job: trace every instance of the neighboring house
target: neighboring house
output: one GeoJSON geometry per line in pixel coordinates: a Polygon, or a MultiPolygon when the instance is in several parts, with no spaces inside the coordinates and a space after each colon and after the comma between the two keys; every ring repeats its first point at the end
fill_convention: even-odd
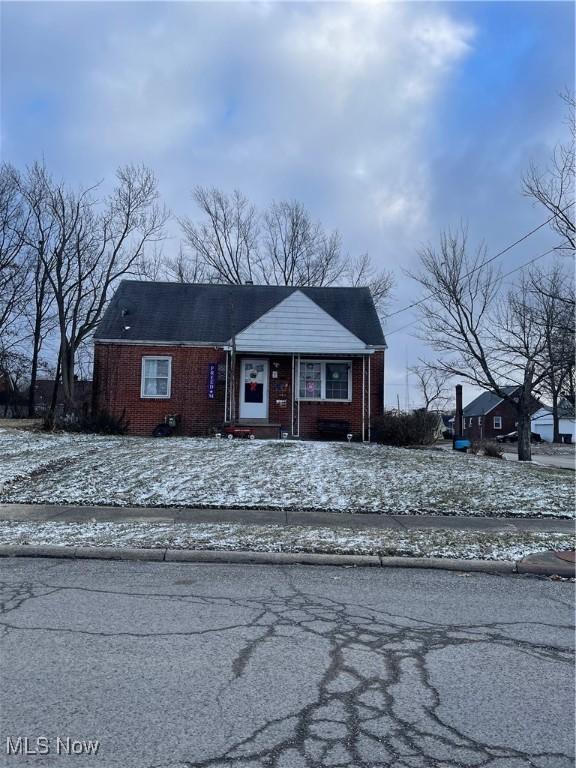
{"type": "Polygon", "coordinates": [[[383,413],[384,359],[385,341],[369,288],[301,288],[278,286],[189,284],[122,281],[95,335],[94,407],[117,417],[125,413],[131,434],[148,435],[170,416],[175,417],[182,435],[204,435],[233,422],[251,426],[257,436],[278,437],[282,431],[293,437],[320,437],[336,422],[357,439],[370,440],[370,420],[383,413]]]}
{"type": "MultiPolygon", "coordinates": [[[[493,439],[499,436],[515,431],[517,427],[517,414],[513,405],[492,391],[485,391],[463,409],[463,436],[473,440],[493,439]]],[[[518,388],[517,386],[506,386],[501,389],[508,395],[513,395],[518,388]]],[[[534,400],[533,411],[537,410],[541,405],[534,400]]]]}
{"type": "MultiPolygon", "coordinates": [[[[575,405],[565,398],[558,403],[559,433],[562,441],[567,442],[576,442],[576,424],[575,405]]],[[[553,442],[553,421],[552,408],[544,406],[533,414],[531,422],[531,429],[533,433],[538,433],[543,440],[549,442],[553,442]]]]}

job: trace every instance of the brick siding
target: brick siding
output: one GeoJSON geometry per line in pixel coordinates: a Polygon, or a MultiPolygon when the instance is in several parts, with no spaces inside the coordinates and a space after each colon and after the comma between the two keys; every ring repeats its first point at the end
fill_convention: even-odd
{"type": "MultiPolygon", "coordinates": [[[[123,414],[129,421],[129,434],[147,435],[170,414],[177,414],[181,418],[179,432],[184,435],[205,435],[222,426],[224,419],[224,381],[222,376],[217,384],[215,400],[209,400],[207,396],[208,363],[225,365],[226,353],[220,349],[197,347],[137,346],[98,343],[95,347],[94,372],[94,407],[119,417],[123,414]],[[142,357],[149,355],[168,356],[172,358],[171,398],[140,398],[142,357]]],[[[329,359],[352,359],[352,402],[300,402],[300,436],[306,438],[318,437],[317,419],[349,420],[355,439],[361,438],[362,420],[362,358],[347,356],[330,356],[329,359]]],[[[294,429],[291,429],[292,413],[292,356],[256,355],[245,356],[252,358],[265,357],[269,362],[269,422],[282,425],[290,433],[295,432],[297,407],[295,403],[294,429]]],[[[382,414],[383,368],[383,352],[377,351],[371,357],[371,419],[382,414]]],[[[240,382],[240,356],[238,356],[236,371],[236,406],[238,415],[238,389],[240,382]]],[[[365,419],[367,431],[368,409],[365,403],[365,419]]],[[[308,359],[322,359],[316,355],[308,359]]]]}

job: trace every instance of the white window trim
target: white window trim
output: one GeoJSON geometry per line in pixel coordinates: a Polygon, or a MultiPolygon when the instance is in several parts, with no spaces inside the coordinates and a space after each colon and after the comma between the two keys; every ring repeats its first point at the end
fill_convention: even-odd
{"type": "Polygon", "coordinates": [[[500,416],[494,416],[493,419],[493,429],[497,430],[501,430],[502,428],[502,417],[500,416]],[[498,424],[496,423],[498,420],[498,424]]]}
{"type": "Polygon", "coordinates": [[[140,395],[141,399],[170,399],[171,395],[172,365],[172,356],[147,355],[142,357],[141,366],[141,388],[140,395]],[[148,395],[144,393],[145,381],[145,366],[146,362],[151,360],[160,361],[168,361],[168,370],[167,393],[166,395],[148,395]]]}
{"type": "Polygon", "coordinates": [[[296,399],[302,402],[352,402],[352,361],[341,359],[310,359],[306,358],[300,360],[300,366],[310,363],[316,363],[321,365],[321,395],[319,398],[311,397],[300,397],[300,370],[298,371],[297,384],[297,395],[296,399]],[[348,364],[348,398],[326,398],[326,364],[348,364]]]}

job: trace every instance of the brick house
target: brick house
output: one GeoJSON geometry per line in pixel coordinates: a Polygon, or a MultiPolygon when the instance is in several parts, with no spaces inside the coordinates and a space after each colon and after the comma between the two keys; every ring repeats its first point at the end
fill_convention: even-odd
{"type": "MultiPolygon", "coordinates": [[[[505,435],[517,429],[517,416],[516,411],[512,404],[491,391],[487,391],[463,408],[463,436],[472,440],[494,439],[501,435],[505,435]]],[[[506,386],[501,389],[511,397],[518,388],[517,386],[506,386]]],[[[539,408],[540,404],[534,399],[533,412],[539,408]]]]}
{"type": "Polygon", "coordinates": [[[170,416],[177,418],[179,435],[207,435],[230,423],[250,426],[259,437],[278,437],[284,431],[293,437],[317,438],[337,424],[360,440],[370,440],[370,421],[383,412],[385,338],[368,288],[299,288],[284,286],[188,284],[122,281],[107,309],[95,337],[93,392],[95,410],[128,417],[130,434],[148,435],[170,416]]]}

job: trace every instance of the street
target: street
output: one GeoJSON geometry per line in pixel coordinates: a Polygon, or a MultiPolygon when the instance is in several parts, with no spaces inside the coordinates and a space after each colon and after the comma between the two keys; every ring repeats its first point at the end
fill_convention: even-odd
{"type": "Polygon", "coordinates": [[[0,562],[1,602],[0,651],[0,767],[97,765],[106,768],[225,768],[316,768],[334,766],[361,768],[453,768],[470,765],[485,768],[569,768],[574,763],[573,584],[536,578],[410,570],[330,567],[184,564],[4,558],[0,562]],[[97,754],[78,754],[76,761],[59,749],[66,739],[99,742],[97,754]],[[8,754],[7,744],[16,749],[18,737],[27,738],[29,753],[40,745],[48,754],[8,754]]]}

